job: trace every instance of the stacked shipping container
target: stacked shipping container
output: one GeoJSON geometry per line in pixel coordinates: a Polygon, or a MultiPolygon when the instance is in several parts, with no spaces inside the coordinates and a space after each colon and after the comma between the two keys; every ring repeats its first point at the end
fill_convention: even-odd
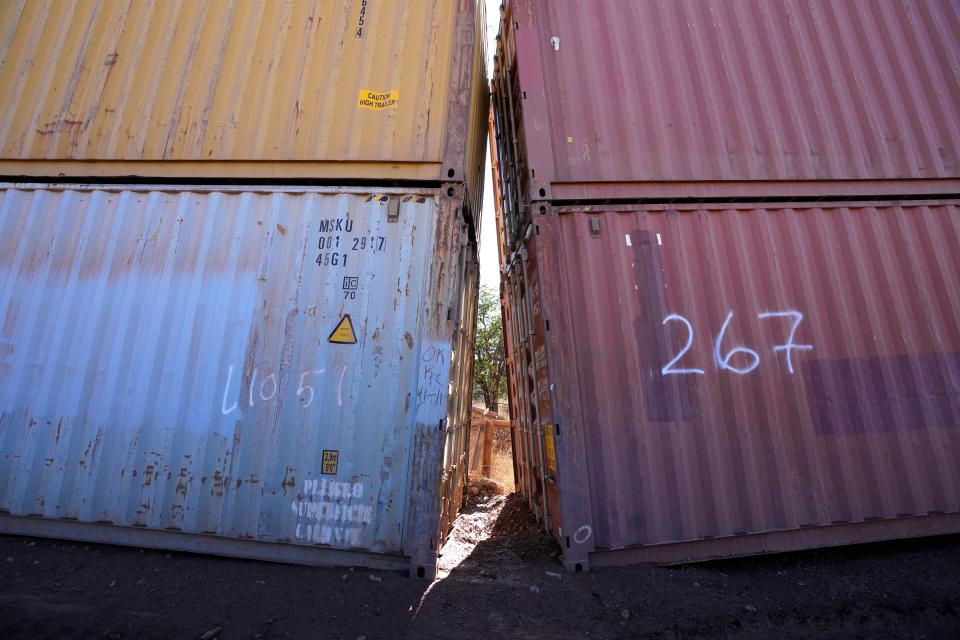
{"type": "Polygon", "coordinates": [[[915,3],[818,0],[800,3],[632,1],[583,3],[512,0],[504,3],[493,85],[494,125],[502,194],[503,296],[507,313],[511,414],[520,427],[515,446],[520,487],[564,548],[568,568],[647,560],[674,561],[960,531],[960,148],[960,11],[948,0],[915,3]]]}
{"type": "Polygon", "coordinates": [[[439,548],[461,501],[469,420],[477,280],[476,243],[487,118],[483,4],[474,0],[387,3],[339,2],[66,3],[56,9],[27,0],[0,5],[0,173],[8,180],[0,189],[0,381],[0,531],[180,549],[287,561],[401,567],[432,578],[439,548]]]}

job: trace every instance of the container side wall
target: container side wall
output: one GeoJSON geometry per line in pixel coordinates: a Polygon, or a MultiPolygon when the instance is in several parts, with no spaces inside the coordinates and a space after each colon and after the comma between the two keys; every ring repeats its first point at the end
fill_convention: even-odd
{"type": "MultiPolygon", "coordinates": [[[[22,161],[100,161],[119,175],[138,174],[141,161],[150,175],[161,175],[151,162],[205,163],[207,175],[220,175],[216,163],[227,164],[220,173],[234,175],[231,162],[431,163],[431,175],[415,178],[439,180],[451,93],[454,51],[465,47],[469,55],[475,35],[472,21],[462,35],[456,30],[459,9],[454,2],[431,0],[388,2],[331,1],[257,2],[219,0],[203,3],[108,2],[67,2],[52,10],[48,4],[28,1],[6,3],[0,17],[0,140],[0,158],[26,175],[41,171],[22,161]]],[[[84,171],[83,163],[70,166],[69,171],[84,171]]],[[[261,169],[254,165],[246,170],[260,176],[261,169]]]]}
{"type": "Polygon", "coordinates": [[[474,32],[475,44],[473,51],[469,104],[470,108],[465,159],[467,192],[467,200],[475,231],[476,241],[479,243],[483,209],[483,195],[487,149],[488,118],[490,106],[489,80],[487,75],[486,22],[486,10],[484,1],[480,0],[476,5],[476,10],[474,32]]]}
{"type": "MultiPolygon", "coordinates": [[[[910,535],[923,535],[926,515],[960,511],[960,268],[960,203],[954,201],[857,204],[662,206],[554,210],[536,219],[539,262],[536,274],[550,327],[547,337],[554,422],[562,424],[557,449],[564,533],[599,550],[719,538],[914,517],[910,535]]],[[[737,553],[762,551],[762,542],[735,545],[737,553]]],[[[866,539],[884,539],[883,527],[872,527],[866,539]]]]}
{"type": "Polygon", "coordinates": [[[423,312],[417,327],[421,348],[418,363],[416,399],[411,406],[414,412],[411,446],[412,463],[410,504],[405,525],[405,554],[411,558],[411,574],[430,579],[435,578],[438,549],[460,504],[466,474],[462,462],[469,430],[469,413],[462,408],[470,403],[468,389],[472,391],[473,321],[469,313],[475,314],[476,287],[475,246],[470,242],[467,223],[458,215],[463,206],[464,186],[451,187],[453,196],[445,188],[440,198],[430,260],[420,264],[426,279],[423,312]],[[467,397],[457,397],[452,392],[461,390],[468,393],[467,397]]]}
{"type": "Polygon", "coordinates": [[[444,467],[440,538],[446,540],[463,501],[469,467],[469,446],[471,422],[475,340],[476,336],[479,272],[474,252],[468,249],[463,252],[463,264],[461,268],[464,291],[459,313],[458,327],[456,332],[451,365],[451,387],[454,391],[449,413],[444,467]]]}
{"type": "Polygon", "coordinates": [[[464,212],[473,242],[478,238],[481,214],[486,146],[486,114],[489,108],[489,95],[486,68],[486,30],[485,7],[483,0],[455,0],[458,7],[456,15],[457,23],[451,78],[451,94],[445,142],[442,179],[446,182],[465,184],[464,212]]]}
{"type": "MultiPolygon", "coordinates": [[[[427,269],[434,251],[437,199],[427,193],[372,196],[346,190],[285,192],[55,188],[6,185],[0,192],[0,444],[0,509],[10,515],[212,535],[245,540],[396,553],[403,551],[414,421],[424,382],[418,376],[422,355],[441,348],[419,330],[427,301],[427,269]]],[[[450,391],[440,384],[441,404],[450,391]]]]}
{"type": "Polygon", "coordinates": [[[570,196],[550,193],[550,183],[576,183],[704,181],[797,181],[957,179],[960,173],[960,6],[954,0],[850,2],[846,0],[791,2],[636,0],[561,1],[511,0],[501,32],[497,72],[507,90],[516,81],[511,110],[518,124],[517,137],[529,166],[524,167],[525,194],[535,200],[541,187],[549,198],[570,196]]]}

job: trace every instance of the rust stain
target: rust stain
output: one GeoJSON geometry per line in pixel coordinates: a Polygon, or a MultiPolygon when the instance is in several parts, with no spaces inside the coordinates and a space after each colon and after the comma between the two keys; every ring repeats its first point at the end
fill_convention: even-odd
{"type": "Polygon", "coordinates": [[[223,474],[220,470],[215,470],[212,479],[212,484],[211,495],[218,497],[222,497],[229,483],[229,478],[223,474]]]}
{"type": "Polygon", "coordinates": [[[57,133],[66,132],[74,135],[79,133],[78,128],[84,128],[84,122],[81,120],[69,119],[65,118],[45,123],[44,129],[36,129],[36,132],[42,135],[47,135],[57,133]]]}
{"type": "Polygon", "coordinates": [[[175,490],[178,495],[184,496],[186,495],[188,482],[187,481],[187,468],[181,467],[178,473],[178,479],[175,490]]]}
{"type": "Polygon", "coordinates": [[[404,337],[404,339],[407,345],[408,349],[413,349],[414,344],[414,340],[410,333],[409,332],[405,332],[404,337]]]}
{"type": "Polygon", "coordinates": [[[282,490],[284,495],[286,495],[287,489],[294,489],[296,486],[295,472],[295,468],[287,466],[284,478],[281,483],[282,490]]]}

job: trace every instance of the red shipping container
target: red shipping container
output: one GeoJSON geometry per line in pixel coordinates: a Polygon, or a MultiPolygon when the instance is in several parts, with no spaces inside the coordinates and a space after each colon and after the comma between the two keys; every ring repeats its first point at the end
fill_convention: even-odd
{"type": "Polygon", "coordinates": [[[509,304],[511,409],[518,426],[517,448],[518,484],[564,547],[564,564],[573,569],[599,564],[688,560],[960,531],[960,200],[836,203],[649,205],[551,207],[534,218],[528,243],[507,263],[503,285],[509,304]]]}
{"type": "Polygon", "coordinates": [[[510,0],[504,4],[493,88],[503,169],[514,177],[515,197],[525,201],[642,198],[799,197],[959,193],[960,184],[960,4],[951,0],[826,0],[767,2],[748,0],[553,0],[510,0]]]}

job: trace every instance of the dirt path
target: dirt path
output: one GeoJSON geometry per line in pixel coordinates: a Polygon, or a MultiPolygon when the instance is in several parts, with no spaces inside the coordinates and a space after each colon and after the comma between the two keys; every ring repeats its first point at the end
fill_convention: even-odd
{"type": "Polygon", "coordinates": [[[471,500],[440,560],[444,577],[431,585],[393,573],[310,568],[16,537],[0,537],[0,638],[199,638],[219,628],[210,638],[484,638],[903,638],[931,640],[960,638],[960,536],[732,561],[672,569],[646,566],[571,574],[563,573],[555,559],[558,548],[539,534],[521,498],[481,494],[471,500]]]}

